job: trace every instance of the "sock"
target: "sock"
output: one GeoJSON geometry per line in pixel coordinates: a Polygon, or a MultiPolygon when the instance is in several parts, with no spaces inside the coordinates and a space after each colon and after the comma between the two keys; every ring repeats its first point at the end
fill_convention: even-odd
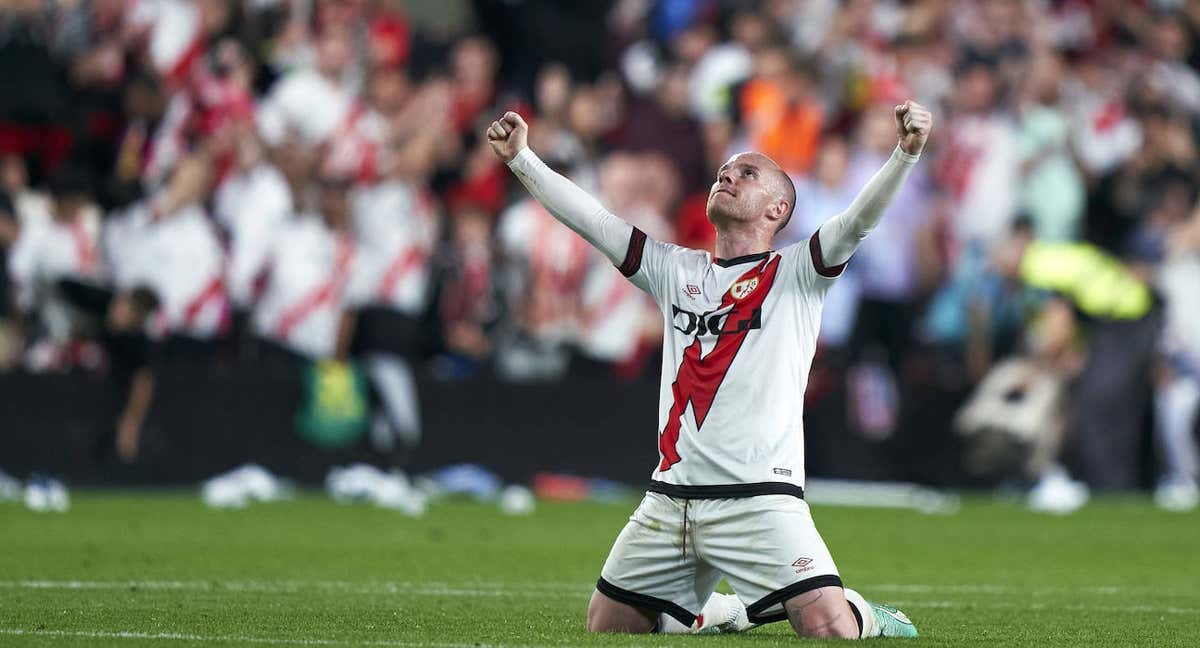
{"type": "Polygon", "coordinates": [[[670,615],[664,613],[659,615],[659,620],[657,625],[656,632],[664,634],[683,634],[692,632],[692,628],[685,625],[670,615]]]}
{"type": "Polygon", "coordinates": [[[871,606],[861,594],[849,588],[844,588],[844,595],[851,607],[852,612],[854,612],[860,628],[860,638],[867,638],[880,636],[881,631],[871,606]]]}
{"type": "Polygon", "coordinates": [[[665,614],[660,615],[657,632],[667,634],[694,633],[711,626],[723,623],[735,616],[738,608],[743,606],[741,600],[735,595],[713,593],[707,601],[693,626],[688,627],[669,615],[665,614]]]}

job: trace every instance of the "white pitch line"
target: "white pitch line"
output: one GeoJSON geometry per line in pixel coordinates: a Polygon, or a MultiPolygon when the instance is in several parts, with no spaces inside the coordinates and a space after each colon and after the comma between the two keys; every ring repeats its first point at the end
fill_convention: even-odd
{"type": "Polygon", "coordinates": [[[296,639],[263,637],[200,635],[184,633],[157,633],[122,631],[81,631],[38,629],[0,628],[0,635],[19,636],[63,637],[91,639],[113,639],[187,641],[194,642],[219,642],[243,644],[290,645],[311,646],[371,646],[391,648],[405,648],[421,646],[433,646],[437,648],[488,648],[495,644],[432,642],[410,642],[381,640],[361,641],[326,639],[296,639]]]}
{"type": "MultiPolygon", "coordinates": [[[[457,583],[401,581],[360,582],[320,580],[144,580],[112,581],[26,579],[0,581],[0,589],[100,590],[132,589],[198,591],[222,591],[282,594],[316,590],[353,594],[382,594],[448,596],[544,596],[550,593],[572,595],[590,595],[593,585],[589,583],[546,582],[526,583],[492,581],[457,583]]],[[[1114,596],[1148,592],[1159,594],[1185,593],[1163,587],[1098,585],[1080,586],[1012,586],[988,584],[865,584],[857,587],[863,591],[908,594],[981,594],[1004,595],[1014,594],[1035,595],[1082,594],[1114,596]]]]}
{"type": "Polygon", "coordinates": [[[513,596],[536,597],[570,595],[587,596],[591,594],[592,585],[543,584],[479,583],[462,584],[398,582],[360,583],[340,581],[212,581],[141,580],[119,581],[39,580],[22,580],[18,581],[0,581],[0,589],[83,590],[129,590],[273,593],[282,594],[319,590],[348,594],[388,594],[425,596],[504,597],[513,596]]]}
{"type": "MultiPolygon", "coordinates": [[[[90,581],[73,580],[0,580],[0,589],[101,591],[112,590],[184,591],[283,594],[319,591],[349,594],[448,597],[518,597],[543,598],[548,595],[588,597],[592,590],[591,584],[478,582],[460,585],[439,582],[419,583],[410,581],[363,583],[345,581],[259,580],[232,581],[171,580],[90,581]]],[[[915,595],[982,594],[1043,596],[1061,594],[1129,595],[1141,590],[1163,594],[1171,591],[1157,588],[1106,586],[1056,587],[1027,587],[992,585],[875,584],[862,586],[862,591],[915,595]]],[[[1197,608],[1137,604],[1120,606],[1077,604],[1051,605],[1039,602],[1019,603],[907,599],[889,600],[893,604],[920,607],[1007,609],[1053,609],[1180,614],[1200,614],[1197,608]]]]}
{"type": "MultiPolygon", "coordinates": [[[[291,593],[313,590],[324,590],[345,593],[380,594],[409,594],[483,596],[506,596],[511,595],[542,596],[547,593],[586,594],[592,590],[592,583],[541,582],[533,583],[490,581],[458,583],[402,581],[364,582],[321,580],[144,580],[110,581],[26,579],[0,581],[0,589],[52,589],[75,590],[143,589],[152,590],[241,591],[260,593],[291,593]]],[[[1107,595],[1125,595],[1137,592],[1171,593],[1160,587],[1114,586],[1110,585],[1030,587],[987,584],[910,584],[868,584],[859,586],[861,590],[915,594],[959,593],[974,594],[1048,594],[1077,593],[1107,595]]]]}
{"type": "MultiPolygon", "coordinates": [[[[268,637],[198,635],[186,633],[158,633],[123,631],[81,631],[42,629],[0,628],[0,635],[97,639],[119,639],[272,645],[319,646],[362,646],[384,648],[405,648],[421,646],[431,646],[435,648],[499,648],[505,644],[431,642],[414,642],[379,640],[361,641],[330,639],[295,639],[268,637]]],[[[1043,603],[979,603],[939,600],[896,600],[893,604],[914,609],[971,607],[989,609],[1100,611],[1116,613],[1129,612],[1182,615],[1200,615],[1200,610],[1194,608],[1164,607],[1144,605],[1116,606],[1096,606],[1081,604],[1051,605],[1043,603]]],[[[550,646],[524,646],[521,648],[550,648],[550,646]]]]}
{"type": "Polygon", "coordinates": [[[1074,594],[1105,595],[1129,595],[1135,593],[1178,594],[1193,595],[1193,590],[1181,591],[1177,589],[1147,586],[1086,585],[1082,586],[1029,586],[982,584],[947,584],[943,585],[921,584],[869,584],[855,587],[863,591],[909,593],[914,594],[941,593],[984,594],[1009,595],[1014,594],[1039,595],[1074,594]]]}
{"type": "MultiPolygon", "coordinates": [[[[202,635],[183,633],[156,633],[125,631],[82,631],[39,629],[0,628],[0,635],[53,637],[95,639],[119,639],[165,641],[215,642],[249,644],[316,646],[354,646],[388,648],[410,648],[422,647],[445,648],[555,648],[572,645],[567,643],[553,644],[503,644],[476,642],[464,643],[423,641],[414,642],[379,640],[297,639],[265,637],[202,635]]],[[[642,644],[630,644],[630,648],[636,648],[642,644]]],[[[650,635],[651,639],[660,636],[650,635]]]]}
{"type": "Polygon", "coordinates": [[[1127,612],[1182,615],[1200,615],[1200,609],[1169,606],[1155,606],[1140,604],[1124,606],[1078,604],[1066,604],[1056,605],[1036,602],[1020,603],[991,602],[985,603],[941,600],[887,600],[888,605],[915,609],[930,608],[944,608],[948,609],[967,608],[996,609],[1092,611],[1115,613],[1127,612]]]}

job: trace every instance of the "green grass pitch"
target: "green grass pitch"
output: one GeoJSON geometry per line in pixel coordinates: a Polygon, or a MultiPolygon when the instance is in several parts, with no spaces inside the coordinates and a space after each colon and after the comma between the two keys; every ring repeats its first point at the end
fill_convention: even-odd
{"type": "MultiPolygon", "coordinates": [[[[82,492],[67,515],[33,513],[16,504],[0,504],[0,646],[443,646],[757,646],[803,642],[778,622],[735,637],[591,636],[584,631],[584,608],[609,546],[635,504],[544,504],[530,517],[507,517],[490,505],[461,502],[435,503],[424,518],[412,519],[366,506],[339,506],[317,495],[235,511],[206,510],[195,493],[82,492]]],[[[847,582],[872,599],[894,603],[912,617],[923,635],[912,646],[1200,646],[1200,515],[1161,513],[1143,499],[1102,500],[1069,517],[1032,514],[1016,506],[969,498],[958,515],[932,516],[905,511],[814,507],[814,516],[847,582]]]]}

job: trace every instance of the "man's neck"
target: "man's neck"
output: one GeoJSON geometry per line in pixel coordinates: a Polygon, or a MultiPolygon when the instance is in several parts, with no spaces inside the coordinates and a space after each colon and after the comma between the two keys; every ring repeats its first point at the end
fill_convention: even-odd
{"type": "Polygon", "coordinates": [[[730,231],[718,231],[716,243],[716,258],[723,259],[731,259],[768,251],[771,247],[771,237],[764,238],[760,232],[752,231],[730,231]]]}

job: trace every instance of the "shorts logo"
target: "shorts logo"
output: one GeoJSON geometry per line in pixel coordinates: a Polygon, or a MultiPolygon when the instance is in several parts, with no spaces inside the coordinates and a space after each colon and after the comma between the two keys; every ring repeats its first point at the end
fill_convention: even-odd
{"type": "Polygon", "coordinates": [[[802,557],[793,562],[791,566],[795,568],[795,573],[799,574],[804,572],[813,570],[815,568],[811,566],[813,559],[806,557],[802,557]]]}
{"type": "Polygon", "coordinates": [[[741,300],[748,296],[757,288],[760,280],[756,277],[734,283],[730,290],[730,295],[737,300],[741,300]]]}
{"type": "Polygon", "coordinates": [[[781,468],[773,468],[773,473],[777,475],[786,476],[791,476],[793,472],[789,469],[781,468]]]}

